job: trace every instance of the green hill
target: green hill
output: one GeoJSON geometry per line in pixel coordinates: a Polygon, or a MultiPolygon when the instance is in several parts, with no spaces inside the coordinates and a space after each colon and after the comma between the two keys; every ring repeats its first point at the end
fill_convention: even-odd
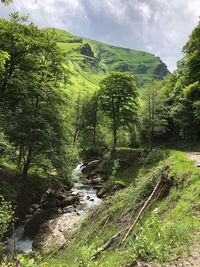
{"type": "MultiPolygon", "coordinates": [[[[71,82],[72,80],[72,87],[83,89],[86,91],[97,88],[100,80],[108,73],[114,71],[127,71],[133,73],[140,87],[150,80],[153,79],[161,79],[169,73],[167,67],[160,59],[160,58],[146,52],[123,48],[105,44],[100,42],[77,36],[71,34],[62,30],[53,29],[57,35],[58,44],[66,53],[68,64],[72,73],[71,82]]],[[[48,29],[52,31],[52,28],[48,29]]]]}

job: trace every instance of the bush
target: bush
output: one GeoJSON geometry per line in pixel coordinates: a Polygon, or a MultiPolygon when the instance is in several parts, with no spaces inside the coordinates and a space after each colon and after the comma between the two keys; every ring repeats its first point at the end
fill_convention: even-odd
{"type": "Polygon", "coordinates": [[[11,203],[7,201],[6,202],[2,196],[0,196],[0,255],[2,254],[3,248],[3,239],[5,234],[8,229],[8,228],[12,222],[14,217],[14,214],[11,203]]]}

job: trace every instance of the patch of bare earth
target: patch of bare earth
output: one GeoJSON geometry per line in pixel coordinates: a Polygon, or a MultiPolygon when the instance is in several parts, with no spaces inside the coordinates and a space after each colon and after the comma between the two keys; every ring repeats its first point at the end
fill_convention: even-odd
{"type": "Polygon", "coordinates": [[[193,160],[198,168],[199,166],[200,168],[200,152],[188,152],[188,155],[189,159],[193,160]]]}

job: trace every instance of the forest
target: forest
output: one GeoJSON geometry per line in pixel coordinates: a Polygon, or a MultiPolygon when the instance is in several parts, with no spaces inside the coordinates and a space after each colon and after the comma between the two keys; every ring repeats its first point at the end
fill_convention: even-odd
{"type": "MultiPolygon", "coordinates": [[[[74,36],[54,28],[41,29],[31,22],[28,17],[13,13],[8,20],[0,18],[0,203],[0,266],[92,266],[112,267],[119,266],[198,266],[196,261],[193,265],[172,265],[182,257],[188,257],[195,248],[200,262],[199,245],[200,178],[198,154],[200,143],[200,23],[195,27],[183,49],[183,57],[177,64],[177,69],[171,73],[160,59],[144,52],[130,51],[74,36]],[[55,240],[51,238],[52,248],[45,253],[43,249],[36,249],[28,253],[24,251],[17,252],[15,239],[12,252],[7,250],[7,242],[26,219],[27,214],[34,216],[38,211],[56,208],[55,220],[62,224],[62,216],[57,214],[69,206],[74,209],[81,197],[71,191],[78,181],[74,180],[74,169],[79,162],[85,166],[80,177],[83,184],[91,184],[97,191],[97,196],[101,203],[91,208],[81,222],[78,222],[79,228],[71,235],[67,232],[67,237],[54,247],[55,240]],[[130,63],[126,53],[134,59],[130,63]],[[111,58],[106,62],[108,54],[111,58]],[[119,61],[119,54],[123,61],[119,61]]],[[[73,218],[67,217],[68,226],[74,220],[79,221],[81,216],[73,214],[73,218]]],[[[55,217],[45,217],[43,224],[55,217]]]]}

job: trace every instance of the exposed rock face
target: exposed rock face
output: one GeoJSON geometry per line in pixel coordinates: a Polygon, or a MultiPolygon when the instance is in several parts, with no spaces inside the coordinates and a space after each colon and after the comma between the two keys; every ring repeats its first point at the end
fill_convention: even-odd
{"type": "Polygon", "coordinates": [[[169,75],[169,72],[166,65],[162,62],[155,68],[154,73],[159,77],[157,78],[161,79],[167,75],[168,73],[169,75]]]}
{"type": "Polygon", "coordinates": [[[81,222],[82,217],[80,216],[62,216],[55,219],[50,220],[41,226],[39,231],[33,242],[33,248],[43,253],[49,253],[53,250],[57,248],[62,246],[72,235],[78,228],[81,222]]]}
{"type": "Polygon", "coordinates": [[[94,58],[94,52],[92,50],[91,46],[87,43],[83,45],[80,50],[81,54],[86,56],[94,58]]]}
{"type": "Polygon", "coordinates": [[[31,239],[35,237],[39,230],[40,226],[48,220],[52,219],[58,213],[58,209],[56,208],[51,208],[53,209],[42,210],[38,211],[25,225],[24,230],[24,236],[29,238],[31,239]]]}

